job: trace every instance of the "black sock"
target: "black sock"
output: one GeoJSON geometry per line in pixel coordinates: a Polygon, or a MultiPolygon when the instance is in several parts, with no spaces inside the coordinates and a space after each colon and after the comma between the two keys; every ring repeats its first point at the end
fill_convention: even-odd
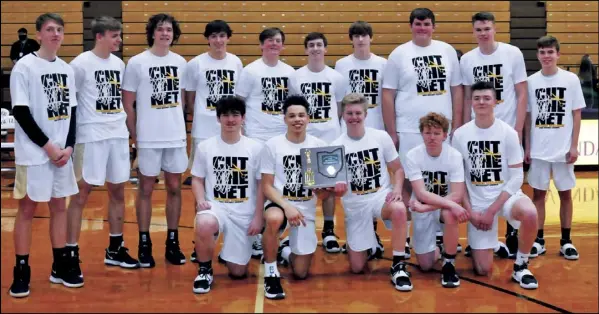
{"type": "Polygon", "coordinates": [[[373,220],[373,225],[375,233],[377,230],[378,221],[377,220],[373,220]]]}
{"type": "Polygon", "coordinates": [[[506,228],[507,226],[506,232],[506,236],[510,234],[514,231],[514,229],[510,224],[510,223],[506,221],[506,228]]]}
{"type": "Polygon", "coordinates": [[[570,234],[571,228],[561,228],[561,239],[567,241],[571,240],[570,239],[570,234]]]}
{"type": "Polygon", "coordinates": [[[537,236],[537,238],[543,239],[544,237],[544,230],[542,229],[538,229],[537,236]]]}
{"type": "Polygon", "coordinates": [[[139,232],[139,244],[140,246],[146,244],[151,244],[150,232],[139,232]]]}
{"type": "Polygon", "coordinates": [[[178,243],[178,229],[168,229],[167,232],[167,237],[166,242],[167,244],[174,243],[178,243]]]}
{"type": "Polygon", "coordinates": [[[332,220],[325,220],[324,222],[323,229],[326,230],[334,230],[334,221],[332,220]]]}
{"type": "Polygon", "coordinates": [[[443,251],[442,255],[445,260],[447,260],[453,264],[454,263],[455,263],[456,254],[451,255],[444,252],[443,251]]]}
{"type": "Polygon", "coordinates": [[[123,234],[116,236],[109,236],[109,251],[114,252],[116,252],[122,244],[123,242],[123,234]]]}
{"type": "Polygon", "coordinates": [[[64,247],[60,248],[52,248],[53,254],[53,262],[56,263],[57,263],[63,260],[66,255],[66,248],[64,247]]]}
{"type": "Polygon", "coordinates": [[[199,268],[201,269],[204,268],[208,270],[212,270],[212,260],[208,260],[210,261],[202,262],[200,260],[199,264],[199,268]]]}
{"type": "Polygon", "coordinates": [[[25,255],[16,255],[16,265],[19,266],[28,266],[28,264],[29,254],[25,255]]]}
{"type": "Polygon", "coordinates": [[[393,266],[394,266],[404,261],[405,260],[405,256],[403,254],[402,256],[398,255],[394,255],[393,258],[393,266]]]}

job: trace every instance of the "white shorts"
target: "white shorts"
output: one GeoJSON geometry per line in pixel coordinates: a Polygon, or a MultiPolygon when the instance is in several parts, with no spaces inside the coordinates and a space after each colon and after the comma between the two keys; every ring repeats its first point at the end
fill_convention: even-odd
{"type": "Polygon", "coordinates": [[[74,157],[74,169],[76,178],[78,182],[82,179],[90,185],[103,186],[105,181],[114,184],[119,184],[129,180],[131,164],[129,150],[129,140],[124,138],[115,138],[92,142],[75,144],[74,157]]]}
{"type": "Polygon", "coordinates": [[[172,148],[138,148],[138,164],[140,172],[145,176],[158,176],[161,170],[171,173],[182,173],[186,171],[188,164],[188,159],[186,149],[186,147],[176,147],[172,148]]]}
{"type": "MultiPolygon", "coordinates": [[[[472,249],[492,249],[497,246],[498,238],[498,216],[502,216],[516,229],[520,229],[520,221],[516,220],[512,217],[512,210],[515,202],[522,198],[529,198],[520,189],[516,194],[512,195],[504,204],[502,208],[494,218],[492,229],[488,231],[483,231],[476,228],[469,221],[467,226],[468,234],[468,243],[472,249]]],[[[471,210],[479,212],[485,211],[486,207],[482,208],[474,208],[471,210]]]]}
{"type": "Polygon", "coordinates": [[[245,218],[234,215],[228,212],[215,202],[210,202],[211,206],[212,206],[210,210],[203,210],[198,212],[197,215],[212,215],[217,219],[219,227],[219,233],[215,237],[215,241],[221,233],[223,236],[223,245],[220,254],[221,258],[229,262],[240,265],[246,265],[249,263],[252,253],[252,237],[248,236],[247,233],[251,222],[251,218],[245,218]]]}
{"type": "Polygon", "coordinates": [[[377,245],[377,241],[373,224],[373,218],[379,218],[384,221],[385,226],[389,231],[392,227],[392,224],[390,220],[383,220],[381,216],[383,207],[385,206],[385,200],[387,193],[382,193],[381,197],[365,205],[362,205],[357,208],[352,208],[350,204],[343,203],[345,211],[345,223],[347,242],[352,251],[361,252],[374,247],[377,245]]]}
{"type": "MultiPolygon", "coordinates": [[[[296,227],[289,226],[288,222],[285,216],[279,231],[281,235],[288,227],[289,231],[289,245],[292,252],[296,255],[307,255],[312,254],[315,252],[318,242],[316,235],[315,222],[306,218],[304,220],[307,226],[300,225],[296,227]]],[[[269,201],[265,207],[265,211],[272,207],[278,208],[284,213],[283,209],[278,205],[269,201]]]]}
{"type": "Polygon", "coordinates": [[[576,179],[574,171],[574,164],[568,164],[564,162],[550,162],[538,159],[532,159],[527,175],[528,184],[535,189],[540,190],[547,191],[549,188],[551,177],[553,177],[553,181],[557,190],[560,191],[565,191],[573,189],[576,185],[576,179]]]}
{"type": "Polygon", "coordinates": [[[412,221],[413,231],[412,238],[413,248],[416,254],[425,254],[434,251],[436,247],[436,233],[440,228],[440,217],[441,211],[438,209],[433,211],[422,213],[412,211],[412,221]]]}
{"type": "Polygon", "coordinates": [[[15,199],[21,199],[27,196],[33,201],[38,202],[48,202],[52,198],[61,198],[77,194],[79,192],[73,169],[73,164],[70,158],[67,163],[62,167],[58,168],[49,161],[41,165],[28,166],[16,165],[16,169],[14,191],[13,195],[15,199]]]}

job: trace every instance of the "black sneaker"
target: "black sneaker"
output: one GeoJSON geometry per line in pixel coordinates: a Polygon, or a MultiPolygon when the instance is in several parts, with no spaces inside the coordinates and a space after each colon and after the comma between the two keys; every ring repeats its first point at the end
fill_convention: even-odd
{"type": "Polygon", "coordinates": [[[207,293],[210,291],[213,280],[213,269],[208,269],[204,267],[199,267],[198,274],[194,280],[193,288],[193,292],[197,294],[202,294],[207,293]]]}
{"type": "Polygon", "coordinates": [[[498,241],[498,243],[496,247],[494,248],[494,252],[495,256],[502,258],[510,258],[515,257],[515,254],[511,254],[510,250],[507,245],[502,242],[498,241]]]}
{"type": "Polygon", "coordinates": [[[561,244],[560,252],[560,256],[564,256],[565,259],[572,260],[577,260],[579,259],[579,255],[571,240],[560,240],[560,246],[561,244]]]}
{"type": "Polygon", "coordinates": [[[168,245],[166,243],[165,257],[171,264],[176,265],[181,265],[185,264],[186,260],[186,259],[179,246],[179,243],[174,241],[169,241],[168,245]]]}
{"type": "Polygon", "coordinates": [[[81,261],[79,255],[79,249],[78,245],[73,247],[66,247],[67,251],[67,256],[72,264],[73,271],[80,277],[83,278],[83,275],[80,266],[81,261]]]}
{"type": "Polygon", "coordinates": [[[341,250],[340,246],[338,242],[338,238],[334,233],[333,229],[327,229],[322,231],[322,240],[323,238],[322,244],[324,249],[329,253],[337,253],[341,251],[341,250]]]}
{"type": "Polygon", "coordinates": [[[199,261],[197,259],[197,254],[195,250],[195,241],[192,241],[193,245],[193,251],[190,256],[190,261],[194,263],[199,263],[199,261]]]}
{"type": "Polygon", "coordinates": [[[282,287],[280,280],[280,277],[270,276],[266,276],[268,277],[264,277],[264,281],[265,297],[269,299],[277,300],[285,298],[285,294],[282,287]]]}
{"type": "Polygon", "coordinates": [[[410,274],[406,269],[406,264],[403,262],[401,262],[392,266],[390,270],[391,276],[391,281],[395,288],[397,290],[405,292],[411,291],[413,288],[410,278],[410,274]]]}
{"type": "Polygon", "coordinates": [[[411,257],[410,244],[410,237],[406,238],[405,251],[405,259],[410,259],[411,257]]]}
{"type": "Polygon", "coordinates": [[[190,177],[192,176],[188,177],[184,180],[182,184],[184,185],[191,186],[192,184],[192,177],[190,177]]]}
{"type": "Polygon", "coordinates": [[[465,250],[464,256],[465,255],[467,257],[471,257],[472,251],[471,247],[469,246],[471,245],[468,245],[465,250]]]}
{"type": "Polygon", "coordinates": [[[452,288],[459,287],[460,283],[460,281],[455,269],[455,267],[452,263],[448,262],[444,263],[444,264],[442,268],[441,283],[443,287],[448,288],[452,288]]]}
{"type": "Polygon", "coordinates": [[[252,253],[251,257],[255,259],[259,259],[261,258],[263,254],[262,241],[262,234],[259,234],[255,236],[252,244],[252,253]]]}
{"type": "Polygon", "coordinates": [[[128,253],[129,249],[121,245],[116,251],[110,251],[110,248],[105,249],[105,257],[104,262],[106,265],[119,266],[123,268],[131,269],[135,269],[140,267],[139,261],[131,257],[128,253]]]}
{"type": "Polygon", "coordinates": [[[29,265],[18,265],[13,268],[13,282],[10,287],[9,292],[10,296],[17,298],[23,298],[29,296],[30,292],[29,285],[30,287],[30,277],[31,273],[29,265]]]}
{"type": "Polygon", "coordinates": [[[384,247],[382,242],[378,234],[378,233],[375,232],[375,234],[377,242],[378,247],[382,253],[383,251],[384,253],[384,247]]]}
{"type": "Polygon", "coordinates": [[[151,268],[155,267],[155,261],[152,255],[152,243],[146,243],[148,244],[143,244],[139,246],[138,247],[138,258],[140,265],[140,267],[145,268],[151,268]]]}
{"type": "Polygon", "coordinates": [[[521,265],[514,264],[512,277],[513,281],[518,282],[522,288],[527,289],[538,289],[538,283],[536,279],[532,273],[528,269],[528,262],[526,262],[521,265]]]}
{"type": "Polygon", "coordinates": [[[529,257],[532,258],[539,257],[537,256],[542,255],[546,253],[545,241],[543,238],[539,238],[537,237],[534,242],[529,257]]]}
{"type": "Polygon", "coordinates": [[[49,278],[50,282],[57,284],[62,284],[67,287],[72,288],[78,288],[83,286],[84,282],[83,278],[79,276],[75,269],[74,264],[67,255],[63,261],[60,265],[57,265],[53,261],[52,267],[51,274],[49,278]]]}
{"type": "Polygon", "coordinates": [[[277,263],[282,266],[285,267],[289,266],[289,262],[285,259],[282,256],[282,251],[284,248],[289,246],[289,241],[287,236],[286,238],[281,241],[280,242],[280,243],[277,254],[277,263]]]}
{"type": "Polygon", "coordinates": [[[513,258],[512,259],[516,258],[516,256],[518,249],[518,231],[516,230],[506,235],[506,241],[505,243],[508,249],[509,253],[509,258],[513,258]]]}

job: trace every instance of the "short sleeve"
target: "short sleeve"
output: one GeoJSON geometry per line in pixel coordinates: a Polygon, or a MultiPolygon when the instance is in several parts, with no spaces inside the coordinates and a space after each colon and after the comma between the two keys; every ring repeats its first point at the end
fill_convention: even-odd
{"type": "Polygon", "coordinates": [[[206,155],[206,145],[199,145],[197,148],[197,152],[195,155],[191,171],[191,174],[196,177],[205,178],[206,176],[206,165],[205,161],[206,155]]]}
{"type": "Polygon", "coordinates": [[[297,71],[295,72],[289,76],[289,95],[297,95],[301,94],[299,89],[297,86],[297,74],[298,72],[297,71]]]}
{"type": "Polygon", "coordinates": [[[392,53],[390,56],[383,69],[383,83],[382,85],[384,89],[389,89],[398,90],[399,82],[400,71],[399,67],[392,58],[396,55],[392,53]]]}
{"type": "Polygon", "coordinates": [[[462,157],[460,153],[454,150],[450,157],[450,165],[449,165],[451,168],[449,172],[449,181],[452,182],[463,182],[465,181],[464,174],[464,169],[463,164],[462,157]]]}
{"type": "Polygon", "coordinates": [[[511,59],[513,63],[512,66],[513,80],[514,84],[517,84],[523,82],[527,80],[527,75],[525,63],[523,54],[520,49],[514,46],[514,55],[512,59],[511,59]]]}
{"type": "Polygon", "coordinates": [[[457,86],[462,84],[462,74],[456,51],[452,46],[448,46],[447,51],[448,49],[447,57],[448,55],[450,66],[451,71],[450,76],[450,86],[452,87],[457,86]]]}
{"type": "Polygon", "coordinates": [[[260,180],[261,178],[260,163],[261,165],[261,156],[264,146],[260,143],[256,142],[253,149],[252,156],[252,170],[255,175],[255,180],[260,180]]]}
{"type": "Polygon", "coordinates": [[[460,66],[460,70],[462,77],[462,81],[464,85],[473,85],[474,83],[474,77],[472,73],[472,71],[469,65],[468,58],[463,56],[461,60],[459,62],[460,66]]]}
{"type": "Polygon", "coordinates": [[[536,104],[536,97],[535,93],[533,89],[533,81],[530,80],[530,76],[528,80],[529,80],[527,88],[528,89],[527,102],[527,112],[532,112],[532,108],[533,104],[536,104]]]}
{"type": "Polygon", "coordinates": [[[139,66],[136,61],[131,62],[131,59],[129,63],[125,69],[125,73],[123,77],[123,82],[122,89],[126,91],[133,92],[137,92],[139,85],[140,80],[139,73],[139,66]]]}
{"type": "Polygon", "coordinates": [[[198,72],[199,70],[197,58],[194,58],[194,59],[187,63],[185,71],[185,89],[188,91],[196,91],[198,82],[198,72]]]}
{"type": "Polygon", "coordinates": [[[248,68],[247,67],[241,71],[238,79],[235,85],[235,91],[236,95],[246,98],[250,96],[254,81],[253,78],[252,74],[248,68]]]}
{"type": "Polygon", "coordinates": [[[415,160],[417,156],[415,156],[414,151],[409,151],[411,152],[406,155],[406,161],[405,165],[403,165],[405,172],[406,176],[410,181],[414,181],[418,180],[423,179],[422,174],[422,170],[416,160],[415,160]]]}
{"type": "MultiPolygon", "coordinates": [[[[340,74],[339,75],[335,75],[337,78],[335,86],[335,97],[338,103],[339,103],[344,99],[346,87],[348,84],[345,77],[340,74]]],[[[335,72],[333,73],[337,74],[339,73],[335,72]]]]}
{"type": "Polygon", "coordinates": [[[67,80],[71,80],[68,82],[69,92],[69,103],[71,108],[76,107],[78,103],[77,102],[77,98],[76,94],[78,89],[79,91],[79,86],[77,86],[77,79],[75,74],[71,67],[67,65],[67,66],[71,73],[69,73],[67,80]]]}
{"type": "Polygon", "coordinates": [[[10,91],[12,107],[21,106],[25,106],[30,107],[30,102],[27,76],[28,69],[21,64],[17,63],[11,72],[10,79],[10,91]]]}
{"type": "Polygon", "coordinates": [[[508,166],[516,165],[523,162],[523,152],[519,140],[518,136],[515,130],[511,129],[507,129],[506,140],[507,160],[508,166]]]}
{"type": "Polygon", "coordinates": [[[74,73],[75,79],[75,85],[77,89],[78,90],[82,90],[82,87],[85,83],[85,71],[81,64],[81,59],[79,58],[75,58],[70,64],[71,67],[74,73]]]}
{"type": "Polygon", "coordinates": [[[265,145],[264,149],[262,151],[261,155],[260,168],[260,172],[264,174],[275,174],[275,151],[274,153],[270,145],[265,145]]]}
{"type": "Polygon", "coordinates": [[[387,133],[382,131],[377,131],[380,135],[381,139],[380,140],[382,145],[383,151],[383,155],[387,163],[391,162],[398,158],[399,158],[399,156],[394,144],[391,138],[387,133]]]}
{"type": "Polygon", "coordinates": [[[586,105],[584,97],[582,90],[581,85],[578,80],[572,80],[572,103],[572,111],[587,107],[586,106],[586,105]]]}
{"type": "Polygon", "coordinates": [[[180,64],[179,69],[179,75],[178,73],[179,79],[179,85],[180,89],[184,89],[187,90],[186,86],[187,82],[186,73],[187,67],[187,63],[184,58],[181,59],[183,59],[180,64]]]}

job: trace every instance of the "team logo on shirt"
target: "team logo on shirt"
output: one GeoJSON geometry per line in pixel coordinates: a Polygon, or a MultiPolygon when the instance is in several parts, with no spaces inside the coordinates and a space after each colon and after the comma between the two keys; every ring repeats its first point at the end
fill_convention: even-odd
{"type": "Polygon", "coordinates": [[[426,190],[431,193],[444,197],[448,194],[447,172],[439,171],[422,171],[422,174],[426,190]]]}
{"type": "Polygon", "coordinates": [[[537,102],[538,114],[535,121],[535,126],[538,128],[559,128],[564,127],[564,119],[566,106],[566,102],[565,98],[566,88],[562,87],[549,87],[547,88],[540,88],[535,90],[535,97],[537,102]]]}
{"type": "Polygon", "coordinates": [[[283,171],[285,176],[285,180],[283,188],[283,197],[291,201],[310,201],[313,195],[312,190],[303,188],[303,178],[301,168],[301,159],[300,155],[287,155],[283,157],[283,171]]]}
{"type": "Polygon", "coordinates": [[[150,82],[152,86],[152,92],[150,97],[151,103],[151,108],[160,109],[175,107],[180,105],[180,80],[177,66],[159,66],[155,67],[150,67],[149,70],[150,82]]]}
{"type": "Polygon", "coordinates": [[[249,195],[248,191],[249,187],[248,169],[247,169],[249,157],[214,156],[212,161],[213,163],[213,170],[216,180],[213,190],[215,200],[220,202],[231,203],[239,203],[247,201],[249,199],[249,195]]]}
{"type": "Polygon", "coordinates": [[[205,73],[208,89],[208,96],[206,100],[206,106],[207,110],[216,110],[216,104],[222,97],[229,96],[234,96],[235,76],[235,70],[217,69],[212,70],[207,70],[205,73]]]}
{"type": "Polygon", "coordinates": [[[48,119],[53,121],[68,119],[70,116],[70,97],[69,88],[67,82],[68,74],[58,73],[54,73],[50,74],[45,74],[41,76],[41,80],[44,92],[47,98],[47,109],[48,119]]]}
{"type": "Polygon", "coordinates": [[[349,81],[351,93],[359,93],[365,96],[369,103],[368,108],[373,108],[377,107],[377,102],[379,94],[379,70],[373,69],[355,69],[349,71],[349,81]]]}
{"type": "Polygon", "coordinates": [[[262,112],[268,114],[275,115],[279,115],[282,113],[282,109],[283,101],[287,98],[288,92],[288,77],[263,77],[261,80],[262,92],[264,100],[263,101],[261,107],[262,112]]]}
{"type": "Polygon", "coordinates": [[[96,100],[96,112],[108,114],[113,114],[122,112],[123,110],[121,102],[121,86],[120,71],[114,70],[99,70],[94,72],[94,77],[98,96],[96,100]]]}
{"type": "Polygon", "coordinates": [[[470,164],[470,178],[473,185],[483,186],[488,185],[497,185],[503,183],[501,176],[502,166],[502,156],[499,151],[500,141],[469,141],[467,145],[470,164]]]}
{"type": "Polygon", "coordinates": [[[323,123],[331,120],[331,91],[332,83],[328,82],[310,82],[306,83],[301,83],[300,88],[301,92],[305,97],[310,105],[308,114],[309,114],[311,123],[323,123]]]}
{"type": "Polygon", "coordinates": [[[349,180],[352,193],[360,195],[368,194],[376,192],[381,188],[381,164],[379,150],[378,148],[373,148],[352,153],[349,153],[345,156],[349,172],[349,180]]]}
{"type": "Polygon", "coordinates": [[[447,81],[445,65],[442,64],[442,55],[432,55],[430,56],[420,56],[412,59],[412,63],[417,74],[417,84],[416,82],[417,94],[420,96],[432,96],[445,94],[447,92],[446,87],[447,81]]]}
{"type": "Polygon", "coordinates": [[[504,87],[503,86],[502,64],[494,64],[490,65],[475,66],[473,69],[474,82],[488,82],[492,83],[496,91],[496,97],[498,105],[504,101],[502,97],[504,87]]]}

